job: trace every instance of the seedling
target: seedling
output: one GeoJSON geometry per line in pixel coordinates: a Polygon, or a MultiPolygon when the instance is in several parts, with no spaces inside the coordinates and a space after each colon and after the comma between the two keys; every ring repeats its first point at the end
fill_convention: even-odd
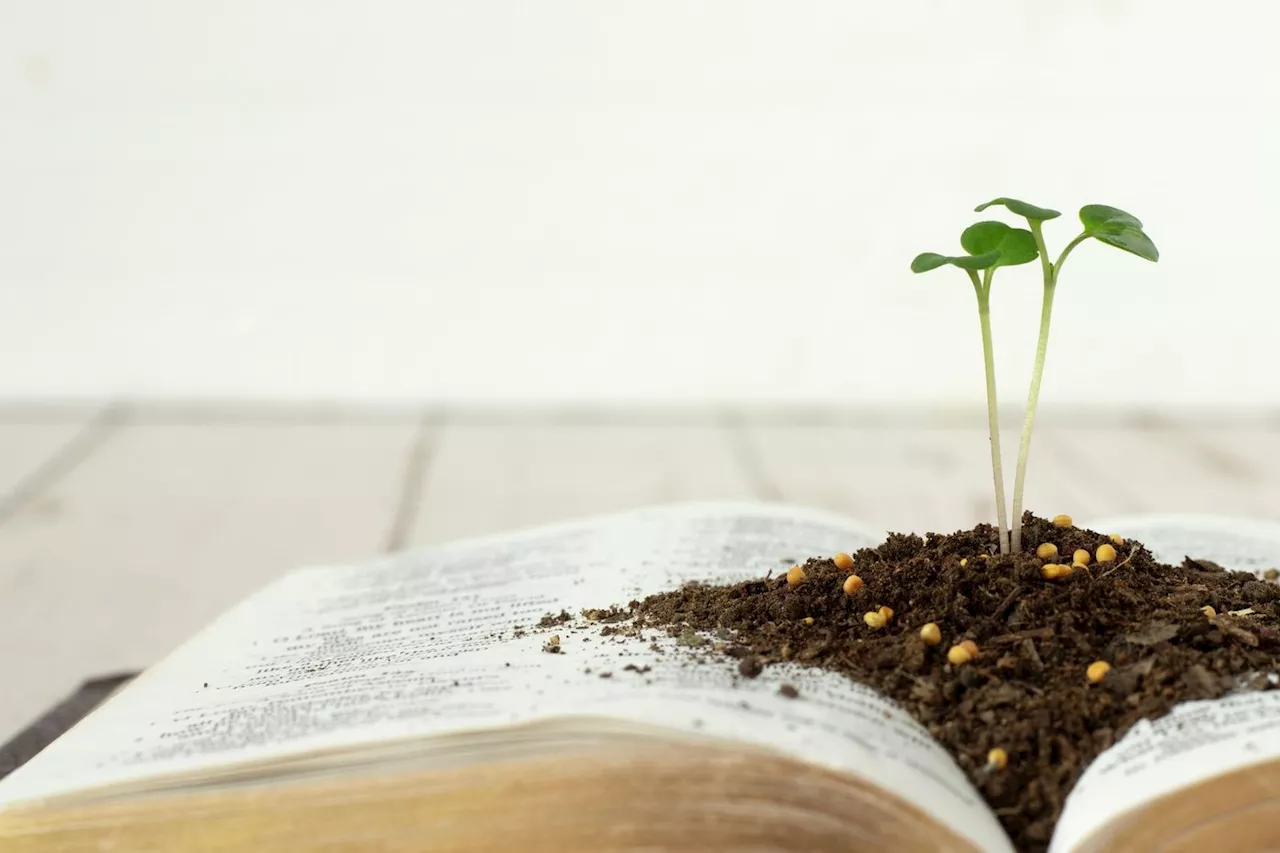
{"type": "MultiPolygon", "coordinates": [[[[961,243],[968,256],[951,257],[930,253],[919,254],[911,263],[912,272],[921,273],[950,264],[966,271],[977,293],[987,380],[988,414],[1001,553],[1021,551],[1021,520],[1027,462],[1045,362],[1054,297],[1062,266],[1074,248],[1090,238],[1154,262],[1160,254],[1136,217],[1118,208],[1093,204],[1082,207],[1078,213],[1084,230],[1065,246],[1055,262],[1050,260],[1043,233],[1043,224],[1062,215],[1058,211],[1041,207],[1003,196],[975,207],[976,213],[998,205],[1026,219],[1030,230],[1016,229],[996,221],[982,221],[963,231],[961,243]],[[1040,329],[1020,441],[1012,504],[1013,526],[1009,531],[1005,509],[989,313],[990,282],[997,267],[1025,264],[1040,258],[1043,287],[1040,329]]],[[[1053,519],[1056,526],[1072,526],[1069,517],[1060,516],[1053,519]]]]}
{"type": "Polygon", "coordinates": [[[1065,246],[1055,262],[1050,262],[1043,234],[1043,223],[1061,216],[1058,211],[1040,207],[1015,199],[1002,197],[980,205],[974,211],[981,212],[992,206],[1001,205],[1027,220],[1041,262],[1043,289],[1040,330],[1020,442],[1014,489],[1012,511],[1014,522],[1011,547],[1016,553],[1020,548],[1022,507],[1028,456],[1046,355],[1054,296],[1062,265],[1075,247],[1090,238],[1154,262],[1159,258],[1158,249],[1144,231],[1141,221],[1129,213],[1110,206],[1093,204],[1082,207],[1078,213],[1084,230],[1065,246]]]}
{"type": "Polygon", "coordinates": [[[914,273],[922,273],[950,265],[965,271],[975,290],[981,329],[988,409],[988,415],[1000,552],[1009,554],[1010,544],[1001,455],[996,382],[990,316],[990,291],[995,272],[999,267],[1025,264],[1035,260],[1038,252],[1034,235],[1030,230],[1013,228],[999,221],[982,221],[962,231],[960,242],[967,255],[947,256],[934,253],[922,253],[912,261],[911,268],[914,273]]]}

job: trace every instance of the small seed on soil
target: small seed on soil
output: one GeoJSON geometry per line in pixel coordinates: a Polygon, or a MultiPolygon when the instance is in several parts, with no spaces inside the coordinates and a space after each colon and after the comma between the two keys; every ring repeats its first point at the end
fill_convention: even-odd
{"type": "Polygon", "coordinates": [[[796,565],[789,569],[786,576],[786,580],[789,587],[794,588],[807,581],[807,575],[803,567],[796,565]]]}
{"type": "Polygon", "coordinates": [[[803,619],[804,624],[810,626],[814,624],[815,620],[813,616],[808,616],[803,619]]]}
{"type": "Polygon", "coordinates": [[[1207,617],[1212,618],[1217,615],[1215,610],[1212,606],[1206,605],[1200,608],[1201,612],[1205,614],[1207,617]]]}
{"type": "Polygon", "coordinates": [[[1055,527],[1064,528],[1069,528],[1073,526],[1073,520],[1070,515],[1060,514],[1052,518],[1051,522],[1055,527]]]}
{"type": "Polygon", "coordinates": [[[1058,554],[1058,547],[1053,543],[1043,543],[1036,548],[1036,556],[1041,559],[1048,560],[1054,559],[1058,554]]]}
{"type": "Polygon", "coordinates": [[[939,644],[941,640],[941,634],[939,626],[935,623],[930,622],[920,628],[920,636],[922,641],[925,645],[932,646],[939,644]]]}
{"type": "Polygon", "coordinates": [[[1111,666],[1107,661],[1099,660],[1090,664],[1087,669],[1086,673],[1088,681],[1095,684],[1100,683],[1111,670],[1111,666]]]}
{"type": "Polygon", "coordinates": [[[832,558],[836,567],[844,571],[848,571],[852,569],[854,565],[852,558],[849,554],[843,552],[839,552],[832,558]]]}
{"type": "Polygon", "coordinates": [[[1002,770],[1006,768],[1008,764],[1008,755],[1005,749],[997,747],[990,750],[987,755],[987,765],[997,770],[1002,770]]]}
{"type": "Polygon", "coordinates": [[[970,639],[961,641],[960,646],[969,654],[972,659],[979,657],[980,651],[976,642],[970,639]]]}
{"type": "Polygon", "coordinates": [[[843,591],[846,596],[851,597],[855,596],[864,586],[863,580],[857,575],[849,575],[845,580],[843,584],[843,591]]]}
{"type": "Polygon", "coordinates": [[[1073,554],[1073,564],[1082,564],[1087,566],[1091,561],[1091,555],[1086,549],[1077,549],[1073,554]]]}
{"type": "Polygon", "coordinates": [[[962,645],[954,645],[948,651],[947,658],[949,663],[956,667],[967,663],[971,661],[973,657],[967,649],[962,645]]]}
{"type": "Polygon", "coordinates": [[[966,558],[962,558],[959,563],[960,567],[966,567],[968,563],[968,559],[966,558]]]}
{"type": "Polygon", "coordinates": [[[880,612],[872,611],[864,614],[863,618],[866,625],[874,630],[883,629],[887,623],[886,617],[880,612]]]}
{"type": "Polygon", "coordinates": [[[1118,534],[1109,534],[1109,538],[1114,545],[1118,546],[1122,546],[1126,543],[1124,537],[1118,534]]]}
{"type": "Polygon", "coordinates": [[[1114,547],[1109,544],[1103,544],[1096,549],[1096,558],[1099,563],[1107,562],[1111,562],[1116,559],[1117,553],[1114,547]]]}
{"type": "Polygon", "coordinates": [[[1051,563],[1042,566],[1042,577],[1046,580],[1056,580],[1062,578],[1065,574],[1064,570],[1066,567],[1060,564],[1051,563]]]}
{"type": "Polygon", "coordinates": [[[887,606],[881,606],[878,610],[879,614],[884,617],[886,624],[894,618],[894,610],[887,606]]]}

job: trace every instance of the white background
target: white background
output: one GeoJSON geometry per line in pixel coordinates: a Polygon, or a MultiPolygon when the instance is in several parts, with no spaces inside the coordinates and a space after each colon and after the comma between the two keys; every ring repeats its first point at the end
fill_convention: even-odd
{"type": "MultiPolygon", "coordinates": [[[[954,269],[914,278],[907,264],[919,250],[953,251],[975,203],[1006,193],[1066,212],[1048,231],[1054,246],[1073,236],[1074,211],[1083,203],[1106,202],[1137,212],[1164,253],[1158,266],[1093,243],[1079,249],[1062,275],[1045,402],[1280,405],[1275,333],[1280,287],[1273,244],[1280,227],[1280,62],[1274,50],[1280,3],[1137,0],[827,2],[480,0],[463,2],[0,0],[0,397],[324,400],[379,402],[722,401],[865,403],[980,403],[983,393],[973,291],[954,269]]],[[[997,276],[995,334],[1006,402],[1022,401],[1038,320],[1038,268],[1024,267],[997,276]]]]}

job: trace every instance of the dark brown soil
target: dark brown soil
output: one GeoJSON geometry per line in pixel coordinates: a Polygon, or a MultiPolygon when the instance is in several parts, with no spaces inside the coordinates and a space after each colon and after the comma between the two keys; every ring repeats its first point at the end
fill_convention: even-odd
{"type": "Polygon", "coordinates": [[[1139,719],[1161,716],[1181,701],[1219,697],[1231,691],[1274,689],[1267,676],[1280,669],[1280,588],[1246,573],[1225,572],[1208,561],[1190,559],[1176,567],[1156,563],[1146,549],[1133,541],[1117,546],[1118,558],[1050,583],[1041,577],[1044,562],[1068,562],[1076,548],[1093,552],[1109,538],[1087,530],[1057,527],[1028,513],[1024,519],[1027,553],[996,557],[996,532],[987,525],[949,535],[891,535],[883,545],[854,554],[854,571],[866,584],[852,599],[841,591],[847,573],[825,558],[805,562],[806,581],[793,589],[782,576],[722,587],[694,585],[650,597],[632,607],[633,626],[665,628],[676,636],[707,630],[732,640],[717,645],[745,677],[755,677],[771,663],[791,661],[835,671],[872,686],[902,705],[952,754],[995,811],[1019,850],[1044,851],[1065,799],[1083,769],[1139,719]],[[977,643],[980,655],[958,667],[947,662],[948,648],[967,639],[977,643]],[[872,630],[863,615],[883,606],[895,611],[886,629],[872,630]],[[919,628],[930,621],[941,627],[942,641],[933,647],[922,643],[919,628]],[[1099,684],[1090,684],[1085,669],[1100,659],[1113,667],[1099,684]],[[987,767],[988,751],[998,746],[1009,754],[1003,771],[987,767]],[[1037,544],[1055,543],[1062,557],[1046,561],[1033,555],[1037,544]]]}

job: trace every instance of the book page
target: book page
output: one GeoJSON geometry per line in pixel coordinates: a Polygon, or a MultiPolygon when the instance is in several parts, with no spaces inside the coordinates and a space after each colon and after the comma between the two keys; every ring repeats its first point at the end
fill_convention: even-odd
{"type": "Polygon", "coordinates": [[[865,778],[907,801],[987,851],[1010,849],[998,822],[949,756],[907,715],[869,689],[830,673],[776,665],[754,680],[741,677],[727,657],[699,665],[665,633],[602,636],[600,624],[574,632],[560,627],[561,653],[542,651],[550,631],[529,631],[542,616],[618,604],[694,580],[722,583],[779,573],[802,559],[879,544],[885,536],[826,513],[760,504],[661,507],[382,558],[357,566],[296,571],[234,610],[0,784],[0,808],[91,788],[305,754],[310,751],[488,729],[552,719],[607,717],[752,744],[865,778]],[[800,690],[796,699],[778,693],[783,682],[800,690]]]}
{"type": "MultiPolygon", "coordinates": [[[[1254,764],[1280,759],[1280,690],[1244,692],[1217,700],[1184,703],[1159,720],[1140,722],[1089,766],[1067,800],[1051,846],[1051,853],[1066,853],[1109,822],[1131,810],[1184,787],[1254,764]]],[[[1102,532],[1113,532],[1142,541],[1162,562],[1179,563],[1187,556],[1210,559],[1230,570],[1259,571],[1280,565],[1280,526],[1260,521],[1241,521],[1209,516],[1153,516],[1102,519],[1081,525],[1102,532]]]]}

